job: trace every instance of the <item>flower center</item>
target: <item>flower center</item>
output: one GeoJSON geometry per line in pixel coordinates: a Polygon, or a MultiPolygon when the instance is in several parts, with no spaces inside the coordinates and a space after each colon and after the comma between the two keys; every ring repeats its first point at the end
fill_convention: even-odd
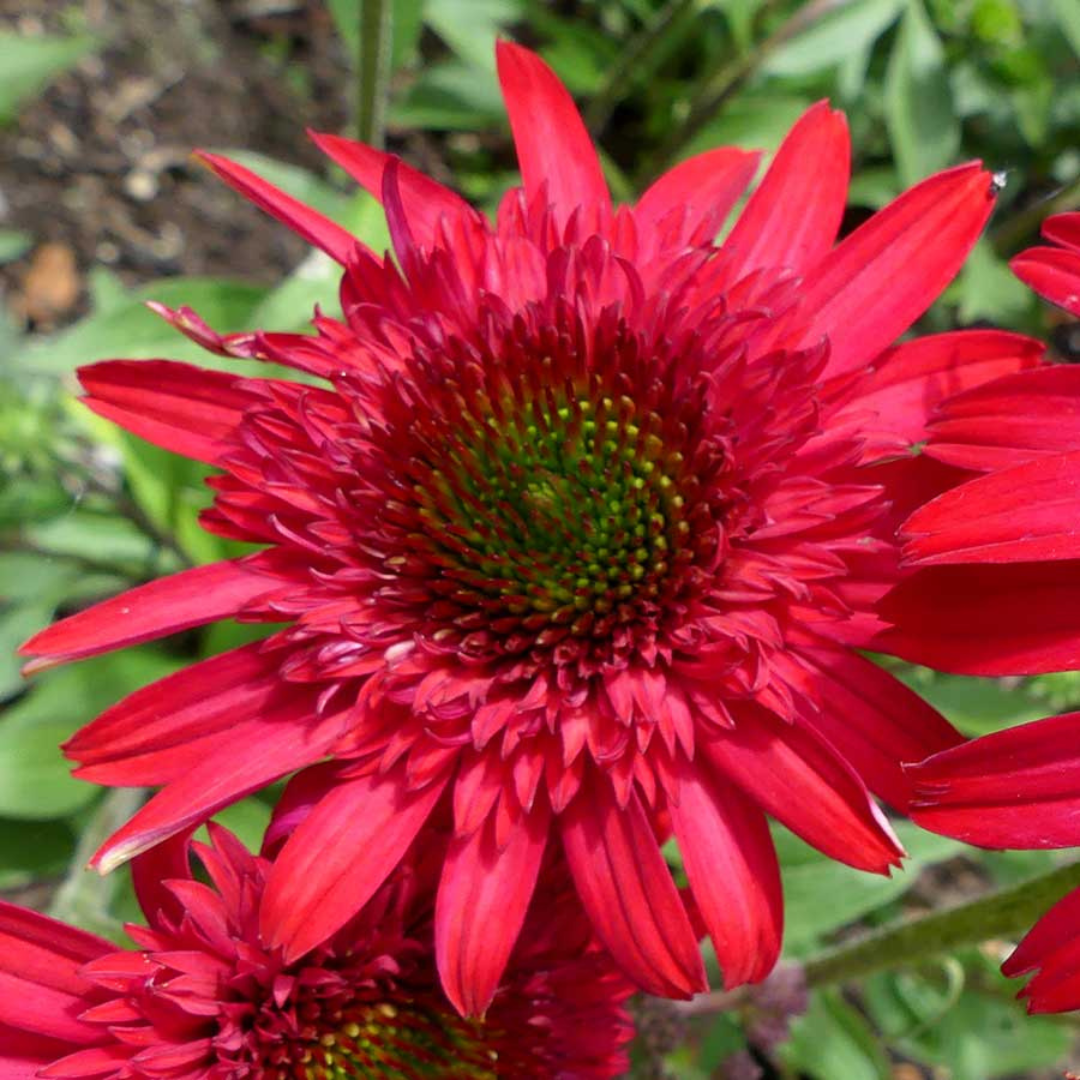
{"type": "Polygon", "coordinates": [[[321,1034],[302,1030],[300,1039],[275,1044],[263,1057],[261,1074],[271,1080],[347,1080],[351,1078],[379,1077],[388,1080],[436,1080],[496,1080],[496,1053],[485,1044],[483,1026],[414,1002],[401,1007],[384,1002],[353,1006],[331,1018],[337,1026],[321,1034]]]}
{"type": "Polygon", "coordinates": [[[622,627],[638,627],[650,635],[689,584],[692,567],[715,552],[718,541],[715,517],[701,493],[724,454],[700,433],[703,410],[700,394],[641,360],[632,342],[616,339],[586,367],[580,350],[552,347],[542,355],[509,356],[482,364],[433,361],[418,374],[424,400],[399,402],[384,449],[387,472],[397,474],[380,515],[398,531],[398,546],[383,565],[402,584],[387,591],[423,602],[425,622],[467,634],[460,646],[480,658],[538,647],[554,650],[556,662],[572,660],[601,639],[610,645],[622,627]]]}

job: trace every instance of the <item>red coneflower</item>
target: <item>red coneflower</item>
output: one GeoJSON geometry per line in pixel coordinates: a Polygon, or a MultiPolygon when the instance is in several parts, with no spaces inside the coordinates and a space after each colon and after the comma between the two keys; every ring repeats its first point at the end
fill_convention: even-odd
{"type": "MultiPolygon", "coordinates": [[[[910,539],[904,555],[919,570],[882,605],[902,626],[887,633],[899,651],[911,657],[933,656],[937,664],[976,674],[1032,674],[1080,667],[1080,452],[1080,368],[1051,367],[1006,377],[967,392],[946,403],[926,451],[961,466],[991,473],[940,496],[915,513],[904,527],[910,539]],[[931,627],[924,598],[936,595],[939,617],[931,627]]],[[[935,755],[910,770],[914,785],[911,815],[927,829],[990,848],[1047,849],[1080,846],[1080,713],[1070,713],[1019,725],[935,755]]],[[[1022,993],[1032,1013],[1080,1009],[1080,892],[1067,895],[1038,922],[1002,968],[1008,976],[1037,972],[1022,993]]],[[[1080,316],[1080,213],[1053,216],[1044,223],[1043,234],[1064,246],[1029,248],[1010,263],[1015,273],[1039,294],[1080,316]]]]}
{"type": "Polygon", "coordinates": [[[598,935],[637,984],[656,995],[688,996],[705,985],[695,931],[658,846],[672,830],[729,987],[765,976],[779,951],[783,910],[767,812],[827,854],[859,868],[886,873],[903,853],[866,787],[903,808],[909,794],[900,766],[960,741],[937,712],[855,651],[882,628],[872,606],[898,574],[894,527],[906,512],[966,474],[910,453],[924,439],[927,414],[944,396],[1038,363],[1040,343],[994,330],[945,334],[890,347],[953,278],[991,211],[991,177],[974,163],[928,178],[835,245],[848,187],[848,135],[843,117],[819,103],[796,124],[722,246],[712,240],[756,168],[755,154],[721,148],[681,163],[630,206],[612,207],[595,151],[567,92],[536,55],[503,43],[498,65],[525,183],[506,196],[493,225],[452,193],[389,156],[335,137],[316,136],[321,148],[384,202],[396,252],[380,259],[342,229],[233,163],[203,155],[224,180],[342,263],[344,323],[317,317],[317,335],[217,335],[187,309],[163,314],[210,350],[292,366],[306,381],[235,377],[162,361],[100,363],[81,372],[90,407],[156,444],[220,467],[208,530],[267,546],[261,553],[161,579],[58,623],[25,646],[37,666],[75,659],[227,617],[286,624],[267,640],[214,658],[137,693],[78,734],[66,748],[85,779],[165,788],[98,853],[105,870],[287,772],[313,764],[325,792],[288,841],[270,878],[265,909],[269,939],[293,957],[324,941],[373,895],[442,798],[452,806],[456,833],[442,872],[436,911],[439,964],[446,992],[465,1015],[483,1014],[522,925],[545,848],[558,842],[598,935]]]}
{"type": "MultiPolygon", "coordinates": [[[[946,400],[928,428],[926,454],[944,465],[989,474],[949,490],[918,510],[902,527],[909,540],[904,552],[906,566],[916,570],[881,602],[880,613],[895,624],[882,635],[878,644],[905,658],[962,673],[980,675],[1025,675],[1080,668],[1080,368],[1062,365],[1038,368],[989,381],[946,400]]],[[[1035,247],[1020,254],[1010,264],[1015,273],[1044,297],[1080,315],[1080,212],[1049,217],[1042,233],[1063,247],[1035,247]]]]}
{"type": "Polygon", "coordinates": [[[114,1080],[344,1080],[349,1077],[459,1080],[580,1080],[620,1076],[628,1065],[624,1048],[633,1031],[623,1004],[633,989],[595,944],[568,882],[545,874],[534,915],[483,1020],[464,1020],[440,991],[432,949],[432,880],[422,862],[403,866],[344,928],[311,953],[290,962],[262,942],[260,930],[269,863],[250,854],[229,832],[211,826],[213,846],[192,845],[211,881],[206,885],[192,877],[185,841],[173,841],[135,862],[136,880],[148,925],[127,927],[137,948],[129,950],[14,905],[0,902],[0,1066],[7,1080],[46,1078],[114,1080]]]}

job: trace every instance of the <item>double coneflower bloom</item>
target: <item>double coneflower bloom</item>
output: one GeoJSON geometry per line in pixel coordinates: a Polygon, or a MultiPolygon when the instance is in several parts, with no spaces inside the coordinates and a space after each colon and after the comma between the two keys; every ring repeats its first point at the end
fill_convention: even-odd
{"type": "Polygon", "coordinates": [[[264,942],[260,928],[270,862],[250,854],[231,833],[211,826],[212,844],[192,844],[208,882],[192,873],[187,836],[168,842],[135,862],[135,883],[147,924],[127,927],[136,948],[118,951],[115,944],[11,905],[0,903],[0,1071],[7,1080],[326,1080],[376,1076],[399,1080],[530,1080],[540,1077],[588,1080],[621,1076],[627,1065],[625,1045],[633,1030],[622,1004],[633,989],[592,939],[589,927],[557,867],[544,874],[523,940],[512,956],[503,983],[482,1020],[463,1019],[441,991],[433,957],[431,852],[416,849],[348,923],[319,947],[293,962],[264,942]]]}
{"type": "MultiPolygon", "coordinates": [[[[373,900],[435,812],[452,814],[453,835],[440,868],[434,911],[435,952],[444,991],[463,1016],[483,1016],[495,1000],[547,855],[564,860],[596,934],[635,985],[657,995],[686,997],[706,987],[695,919],[709,931],[728,987],[762,978],[776,962],[782,931],[781,883],[766,816],[776,818],[829,857],[885,874],[904,854],[871,792],[902,810],[911,802],[902,762],[919,760],[962,741],[938,713],[857,650],[888,650],[894,607],[914,622],[938,619],[936,598],[902,567],[896,528],[919,505],[996,466],[959,457],[928,421],[941,402],[1038,365],[1040,343],[989,329],[898,341],[955,275],[993,209],[993,178],[974,163],[926,179],[837,243],[850,169],[845,119],[819,103],[795,125],[722,244],[713,240],[755,172],[757,155],[718,148],[675,166],[630,206],[613,206],[592,144],[567,92],[535,54],[504,43],[497,58],[524,184],[505,195],[494,222],[397,159],[340,138],[316,136],[323,150],[384,204],[395,250],[386,257],[236,164],[204,154],[216,174],[342,264],[342,321],[317,316],[314,335],[260,333],[220,336],[186,308],[161,314],[211,351],[253,361],[249,378],[161,360],[99,363],[80,372],[90,408],[153,443],[217,467],[207,530],[259,546],[257,553],[159,579],[59,622],[25,646],[37,669],[228,618],[270,625],[268,638],[205,661],[136,693],[73,737],[66,750],[87,781],[163,788],[96,856],[104,871],[202,822],[224,806],[292,772],[280,815],[296,824],[269,871],[258,916],[260,941],[292,965],[323,946],[373,900]],[[685,903],[660,850],[675,836],[694,903],[685,903]],[[911,589],[882,616],[876,604],[895,584],[911,589]],[[257,373],[259,360],[293,369],[296,380],[257,373]]],[[[919,659],[951,666],[953,642],[933,639],[919,659]]]]}

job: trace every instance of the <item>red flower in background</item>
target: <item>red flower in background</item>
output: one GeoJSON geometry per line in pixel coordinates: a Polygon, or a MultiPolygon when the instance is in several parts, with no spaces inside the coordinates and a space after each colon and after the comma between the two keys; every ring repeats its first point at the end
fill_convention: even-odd
{"type": "Polygon", "coordinates": [[[527,930],[483,1021],[463,1020],[440,991],[432,950],[431,874],[421,863],[405,865],[347,926],[313,952],[290,962],[260,940],[268,862],[252,856],[231,834],[211,826],[213,846],[192,845],[211,881],[205,885],[192,876],[185,841],[172,841],[135,862],[136,882],[149,925],[127,928],[137,948],[118,952],[114,944],[13,905],[0,902],[0,1066],[6,1080],[36,1077],[108,1080],[328,1080],[375,1075],[402,1080],[504,1080],[599,1078],[621,1076],[628,1064],[624,1048],[633,1031],[623,1004],[632,989],[595,944],[566,879],[545,875],[527,930]]]}
{"type": "MultiPolygon", "coordinates": [[[[931,430],[927,454],[989,474],[941,495],[916,512],[905,525],[907,563],[920,568],[881,605],[901,625],[884,635],[901,654],[976,675],[1032,674],[1080,667],[1080,407],[1080,369],[1051,367],[1010,376],[972,390],[947,402],[931,430]],[[939,604],[931,613],[927,602],[934,596],[939,604]]],[[[914,782],[912,817],[927,829],[990,848],[1044,849],[1080,846],[1080,712],[1015,726],[938,754],[909,770],[914,782]]],[[[1038,970],[1024,992],[1032,1012],[1055,1012],[1080,1007],[1080,894],[1077,890],[1043,916],[1002,969],[1010,976],[1038,970]]],[[[1080,213],[1049,218],[1043,233],[1066,248],[1033,248],[1021,254],[1010,264],[1020,277],[1047,298],[1080,315],[1080,213]]]]}
{"type": "Polygon", "coordinates": [[[441,801],[451,806],[456,833],[439,880],[435,933],[444,988],[463,1014],[483,1014],[518,937],[546,848],[559,844],[597,933],[637,984],[656,995],[687,996],[705,986],[696,933],[658,847],[672,831],[729,987],[765,976],[780,950],[782,911],[778,869],[765,818],[770,813],[830,857],[885,873],[903,853],[867,788],[903,809],[910,795],[900,765],[961,741],[937,712],[855,651],[883,628],[872,606],[899,574],[894,525],[919,503],[969,474],[910,451],[927,438],[926,417],[943,397],[1038,363],[1040,343],[994,330],[945,334],[892,346],[954,276],[992,209],[990,176],[974,163],[928,178],[836,245],[849,171],[845,120],[820,103],[796,124],[722,246],[712,240],[756,168],[756,155],[724,148],[688,160],[658,180],[633,207],[612,207],[596,154],[567,92],[537,56],[502,44],[498,65],[523,176],[492,224],[443,187],[376,150],[324,135],[318,144],[386,206],[396,257],[378,258],[341,228],[228,161],[204,155],[222,178],[343,264],[343,322],[316,318],[317,335],[249,334],[219,337],[187,309],[163,314],[210,350],[289,365],[306,381],[226,375],[163,361],[100,363],[81,372],[91,408],[161,446],[220,467],[208,530],[266,546],[261,553],[158,580],[58,623],[25,646],[36,667],[91,655],[227,617],[284,625],[267,640],[211,659],[135,694],[78,734],[66,749],[88,781],[165,787],[98,855],[107,869],[288,772],[332,758],[295,779],[288,800],[313,801],[271,872],[263,911],[268,939],[296,958],[333,934],[373,895],[441,801]]]}
{"type": "Polygon", "coordinates": [[[1074,315],[1080,316],[1080,211],[1051,216],[1043,222],[1042,234],[1060,247],[1035,247],[1024,251],[1010,262],[1010,267],[1017,276],[1039,294],[1074,315]]]}

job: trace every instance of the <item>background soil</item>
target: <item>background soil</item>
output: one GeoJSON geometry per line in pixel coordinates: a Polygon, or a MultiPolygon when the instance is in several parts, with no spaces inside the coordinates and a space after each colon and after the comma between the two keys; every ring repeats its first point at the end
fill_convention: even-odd
{"type": "MultiPolygon", "coordinates": [[[[22,110],[15,125],[0,131],[0,227],[30,233],[34,243],[25,257],[0,269],[0,287],[16,320],[47,330],[75,318],[86,309],[85,272],[95,264],[112,268],[128,285],[167,275],[215,274],[271,283],[301,259],[307,246],[239,198],[190,157],[194,147],[243,148],[297,164],[319,168],[321,156],[303,136],[305,127],[340,130],[345,120],[345,65],[324,6],[276,0],[90,0],[78,11],[86,30],[109,42],[22,110]]],[[[0,0],[0,26],[23,31],[71,31],[72,7],[68,0],[36,0],[29,13],[23,0],[0,0]]]]}

